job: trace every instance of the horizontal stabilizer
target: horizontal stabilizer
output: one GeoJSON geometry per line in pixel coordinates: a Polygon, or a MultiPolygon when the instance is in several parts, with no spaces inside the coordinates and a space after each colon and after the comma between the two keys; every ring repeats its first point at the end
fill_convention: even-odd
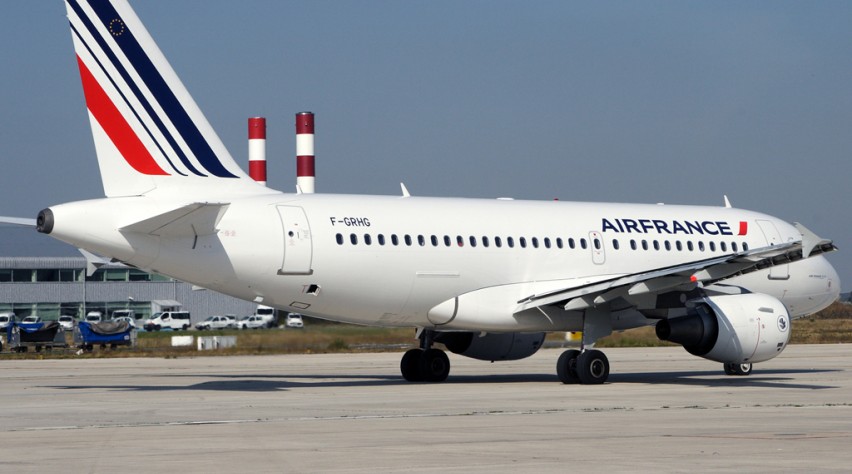
{"type": "Polygon", "coordinates": [[[115,263],[106,258],[96,255],[81,248],[78,248],[78,251],[82,254],[86,261],[86,275],[91,276],[100,268],[108,264],[115,263]]]}
{"type": "Polygon", "coordinates": [[[36,227],[36,219],[10,217],[0,216],[0,224],[9,224],[23,226],[36,227]]]}
{"type": "Polygon", "coordinates": [[[211,235],[216,233],[218,224],[228,207],[229,203],[193,203],[188,205],[163,213],[121,228],[120,232],[129,232],[153,235],[163,237],[190,237],[211,235]]]}

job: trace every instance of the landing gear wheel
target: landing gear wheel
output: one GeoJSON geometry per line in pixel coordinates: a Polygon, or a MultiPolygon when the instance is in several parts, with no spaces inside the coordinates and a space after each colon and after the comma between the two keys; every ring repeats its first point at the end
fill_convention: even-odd
{"type": "Polygon", "coordinates": [[[448,357],[444,351],[437,349],[428,349],[424,351],[420,360],[420,373],[424,380],[430,382],[441,382],[447,379],[450,369],[450,362],[448,357]]]}
{"type": "Polygon", "coordinates": [[[576,369],[577,359],[580,354],[580,351],[575,349],[570,349],[563,352],[558,359],[557,364],[557,374],[560,381],[564,384],[575,384],[580,382],[576,369]]]}
{"type": "Polygon", "coordinates": [[[749,363],[738,364],[732,363],[724,363],[724,370],[726,375],[745,376],[750,375],[752,371],[753,364],[749,363]]]}
{"type": "Polygon", "coordinates": [[[577,357],[576,366],[577,376],[582,384],[602,384],[607,380],[609,373],[609,363],[607,358],[602,351],[594,350],[586,350],[577,357]]]}
{"type": "Polygon", "coordinates": [[[413,382],[424,381],[420,368],[420,364],[424,351],[421,349],[411,349],[405,353],[401,361],[400,367],[402,375],[406,381],[413,382]]]}

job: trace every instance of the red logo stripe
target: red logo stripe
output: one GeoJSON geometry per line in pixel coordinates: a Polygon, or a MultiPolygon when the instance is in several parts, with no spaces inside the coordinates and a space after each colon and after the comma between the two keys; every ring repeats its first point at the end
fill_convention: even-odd
{"type": "Polygon", "coordinates": [[[747,235],[748,227],[748,222],[746,221],[740,221],[739,224],[739,230],[738,235],[747,235]]]}
{"type": "Polygon", "coordinates": [[[147,175],[169,175],[156,162],[144,145],[103,89],[79,57],[77,56],[87,107],[126,161],[134,170],[147,175]]]}

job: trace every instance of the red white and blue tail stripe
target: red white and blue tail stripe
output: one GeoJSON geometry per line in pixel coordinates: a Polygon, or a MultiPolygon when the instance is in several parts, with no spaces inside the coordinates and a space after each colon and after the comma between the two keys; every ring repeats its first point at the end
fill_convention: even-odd
{"type": "Polygon", "coordinates": [[[126,0],[65,0],[106,196],[140,195],[153,190],[175,186],[188,190],[197,185],[210,187],[212,178],[219,187],[226,180],[228,189],[234,186],[256,188],[251,181],[234,161],[149,34],[126,0]]]}

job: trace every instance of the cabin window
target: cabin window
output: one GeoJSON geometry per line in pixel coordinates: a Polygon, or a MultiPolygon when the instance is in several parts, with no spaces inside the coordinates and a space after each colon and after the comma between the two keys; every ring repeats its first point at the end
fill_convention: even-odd
{"type": "Polygon", "coordinates": [[[671,243],[668,241],[664,241],[664,246],[666,251],[671,251],[671,243]]]}
{"type": "Polygon", "coordinates": [[[470,246],[472,247],[476,247],[476,240],[474,236],[470,236],[469,238],[470,246]]]}
{"type": "Polygon", "coordinates": [[[600,250],[601,248],[601,243],[599,239],[597,238],[596,237],[593,241],[593,244],[596,250],[600,250]]]}
{"type": "Polygon", "coordinates": [[[412,244],[412,239],[410,235],[406,234],[404,237],[404,241],[407,246],[411,246],[412,244]]]}
{"type": "Polygon", "coordinates": [[[747,242],[743,242],[742,245],[743,251],[748,251],[749,249],[748,243],[747,242]]]}
{"type": "Polygon", "coordinates": [[[539,246],[538,238],[534,237],[530,239],[532,240],[531,241],[532,245],[534,248],[538,248],[539,246]]]}
{"type": "Polygon", "coordinates": [[[701,252],[705,251],[705,246],[703,241],[699,241],[698,244],[698,248],[701,252]]]}
{"type": "Polygon", "coordinates": [[[418,244],[421,246],[425,246],[426,243],[425,238],[423,235],[419,235],[417,236],[418,244]]]}
{"type": "Polygon", "coordinates": [[[557,248],[562,249],[563,247],[563,242],[561,238],[556,238],[556,242],[557,248]]]}
{"type": "Polygon", "coordinates": [[[617,239],[613,239],[612,244],[612,245],[615,250],[619,250],[620,245],[617,239]]]}
{"type": "Polygon", "coordinates": [[[630,245],[632,250],[637,250],[637,244],[635,240],[631,239],[630,241],[630,245]]]}
{"type": "Polygon", "coordinates": [[[385,243],[385,238],[383,234],[378,234],[377,238],[379,245],[380,245],[384,246],[386,242],[385,243]]]}
{"type": "Polygon", "coordinates": [[[551,242],[549,238],[547,237],[546,236],[543,240],[545,248],[551,248],[551,242]]]}
{"type": "Polygon", "coordinates": [[[463,247],[464,245],[464,240],[462,236],[458,235],[457,234],[456,240],[458,248],[459,247],[463,247]]]}
{"type": "Polygon", "coordinates": [[[644,250],[648,250],[648,245],[647,241],[643,239],[641,242],[642,249],[644,250]]]}
{"type": "Polygon", "coordinates": [[[502,241],[501,237],[497,236],[494,237],[495,246],[499,248],[503,247],[502,246],[502,241]]]}
{"type": "Polygon", "coordinates": [[[568,244],[570,249],[574,249],[575,247],[575,242],[573,238],[569,238],[568,240],[568,244]]]}
{"type": "Polygon", "coordinates": [[[364,243],[367,245],[371,245],[372,241],[370,234],[364,234],[364,243]]]}
{"type": "Polygon", "coordinates": [[[344,241],[342,234],[338,233],[336,235],[336,242],[340,245],[342,245],[344,241]]]}
{"type": "Polygon", "coordinates": [[[694,251],[694,245],[692,241],[687,241],[687,249],[690,251],[694,251]]]}
{"type": "Polygon", "coordinates": [[[678,251],[682,251],[683,249],[683,247],[681,241],[676,241],[676,247],[678,251]]]}
{"type": "Polygon", "coordinates": [[[444,245],[447,247],[450,247],[451,245],[451,239],[448,235],[444,235],[443,238],[444,245]]]}
{"type": "Polygon", "coordinates": [[[580,245],[582,249],[587,249],[588,245],[587,246],[587,242],[585,238],[581,238],[580,241],[580,245]]]}
{"type": "Polygon", "coordinates": [[[652,242],[654,250],[658,251],[660,250],[660,246],[658,241],[656,240],[655,240],[652,242]]]}
{"type": "Polygon", "coordinates": [[[489,240],[487,236],[482,236],[482,241],[483,247],[489,247],[489,240]]]}
{"type": "Polygon", "coordinates": [[[515,247],[514,246],[514,241],[513,237],[507,237],[507,246],[511,248],[515,247]]]}
{"type": "Polygon", "coordinates": [[[720,242],[720,248],[722,252],[726,252],[727,250],[727,246],[725,242],[720,242]]]}
{"type": "Polygon", "coordinates": [[[712,240],[710,243],[709,241],[709,248],[711,252],[715,252],[716,249],[715,244],[712,240]]]}
{"type": "Polygon", "coordinates": [[[391,237],[391,241],[394,246],[396,246],[400,243],[396,234],[392,234],[391,237]]]}
{"type": "Polygon", "coordinates": [[[520,237],[519,239],[519,243],[522,248],[526,248],[526,240],[524,237],[520,237]]]}
{"type": "Polygon", "coordinates": [[[350,241],[352,245],[357,245],[358,241],[357,235],[353,233],[354,234],[350,234],[350,241]]]}

